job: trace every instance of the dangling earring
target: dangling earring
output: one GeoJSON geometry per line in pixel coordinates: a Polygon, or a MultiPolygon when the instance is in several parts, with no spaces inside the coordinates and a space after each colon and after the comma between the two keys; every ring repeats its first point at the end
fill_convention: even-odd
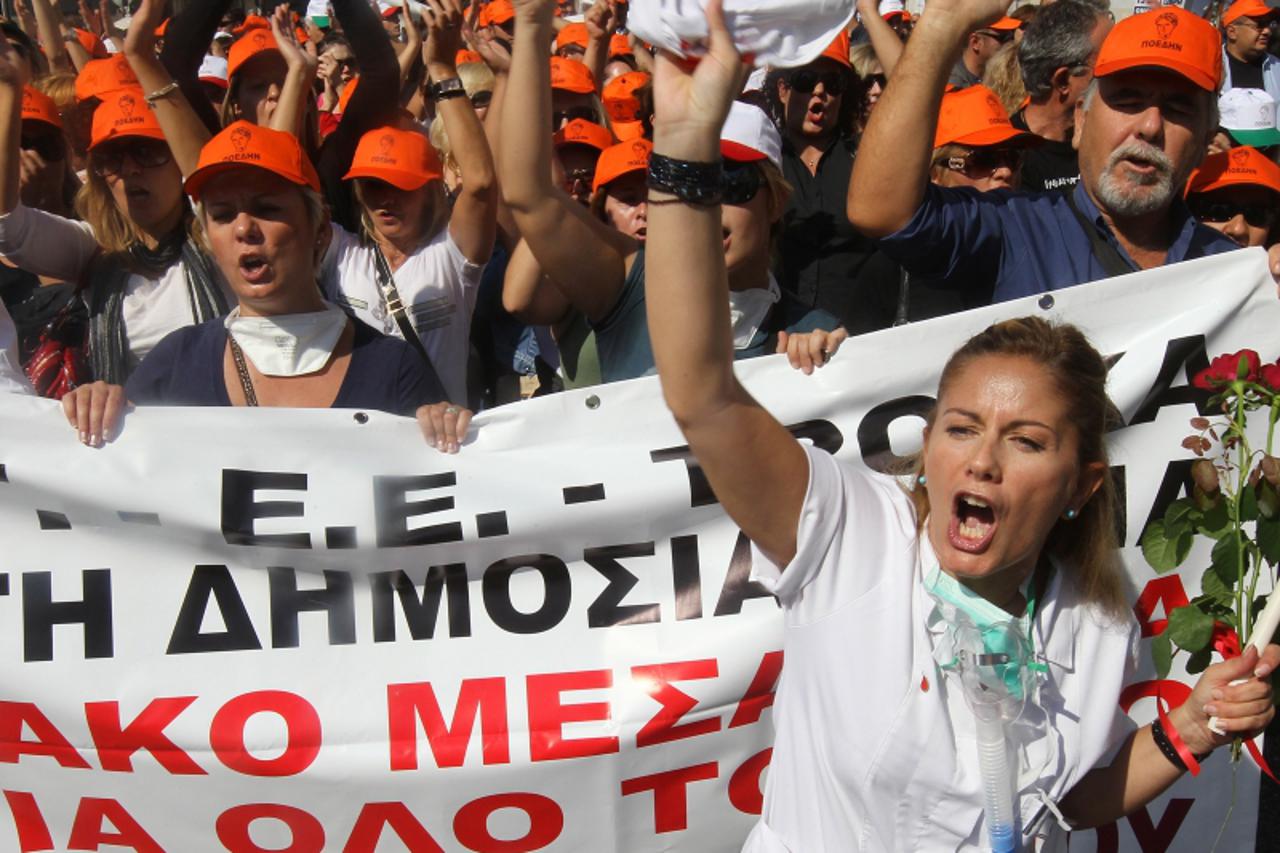
{"type": "Polygon", "coordinates": [[[918,485],[923,486],[927,484],[927,478],[925,474],[922,473],[917,476],[916,481],[918,485]]]}
{"type": "Polygon", "coordinates": [[[1064,516],[1066,520],[1071,521],[1075,519],[1078,515],[1078,511],[1073,508],[1069,508],[1065,511],[1064,516]]]}

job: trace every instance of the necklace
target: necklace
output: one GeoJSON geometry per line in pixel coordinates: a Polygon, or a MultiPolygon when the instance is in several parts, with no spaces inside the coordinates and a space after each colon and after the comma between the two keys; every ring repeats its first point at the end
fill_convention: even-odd
{"type": "Polygon", "coordinates": [[[233,359],[246,401],[247,406],[255,407],[259,405],[243,352],[233,336],[227,335],[233,359]]]}

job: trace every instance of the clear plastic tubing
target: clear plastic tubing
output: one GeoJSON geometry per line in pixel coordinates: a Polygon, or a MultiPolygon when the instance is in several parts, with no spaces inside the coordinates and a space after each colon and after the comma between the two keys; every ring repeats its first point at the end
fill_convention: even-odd
{"type": "Polygon", "coordinates": [[[984,812],[992,853],[1014,853],[1018,850],[1016,821],[1013,808],[1013,784],[1008,761],[1007,747],[1003,725],[996,710],[989,706],[980,710],[975,706],[977,743],[984,798],[984,812]]]}

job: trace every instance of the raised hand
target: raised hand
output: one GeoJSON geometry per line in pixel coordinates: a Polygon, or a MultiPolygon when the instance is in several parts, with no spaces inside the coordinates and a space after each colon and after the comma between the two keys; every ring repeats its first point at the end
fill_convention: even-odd
{"type": "Polygon", "coordinates": [[[504,75],[509,72],[511,65],[511,52],[508,44],[496,35],[492,27],[477,30],[476,26],[479,4],[473,3],[463,28],[463,35],[470,47],[479,54],[495,75],[504,75]]]}
{"type": "Polygon", "coordinates": [[[27,82],[28,64],[4,35],[0,32],[0,85],[20,92],[27,82]]]}
{"type": "Polygon", "coordinates": [[[139,7],[134,13],[130,22],[124,45],[125,53],[135,55],[155,55],[155,30],[164,21],[164,3],[159,0],[141,0],[139,7]]]}
{"type": "Polygon", "coordinates": [[[86,28],[100,37],[105,35],[102,18],[98,11],[90,8],[86,0],[78,0],[78,10],[81,17],[85,23],[86,28]]]}
{"type": "Polygon", "coordinates": [[[315,70],[319,62],[313,45],[309,44],[310,50],[305,49],[298,41],[292,22],[289,4],[281,3],[275,9],[270,19],[271,29],[279,50],[288,67],[293,68],[297,67],[306,70],[315,70]]]}
{"type": "Polygon", "coordinates": [[[660,53],[656,61],[654,78],[655,132],[688,128],[702,135],[710,128],[716,140],[733,101],[740,91],[749,69],[742,61],[724,19],[721,0],[710,0],[706,8],[708,26],[707,53],[698,60],[685,60],[665,52],[660,53]]]}
{"type": "Polygon", "coordinates": [[[597,40],[611,36],[620,27],[620,17],[616,0],[597,0],[584,15],[584,23],[587,29],[589,39],[597,40]]]}
{"type": "Polygon", "coordinates": [[[425,15],[428,28],[428,35],[423,50],[423,58],[429,73],[435,78],[439,76],[432,72],[433,67],[442,71],[454,69],[457,55],[463,44],[462,35],[463,15],[457,0],[428,0],[425,15]]]}

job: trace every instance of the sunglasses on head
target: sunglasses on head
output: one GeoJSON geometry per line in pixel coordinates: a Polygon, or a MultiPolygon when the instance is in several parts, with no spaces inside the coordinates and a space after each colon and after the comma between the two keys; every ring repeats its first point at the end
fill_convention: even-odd
{"type": "Polygon", "coordinates": [[[594,109],[590,106],[580,106],[552,112],[552,130],[558,130],[566,123],[578,119],[594,123],[597,117],[594,109]]]}
{"type": "Polygon", "coordinates": [[[1275,220],[1277,212],[1273,206],[1265,204],[1240,204],[1227,201],[1217,201],[1213,202],[1193,201],[1192,208],[1196,218],[1203,222],[1222,223],[1228,222],[1241,215],[1250,226],[1258,228],[1270,227],[1275,220]]]}
{"type": "Polygon", "coordinates": [[[65,147],[61,138],[53,134],[34,134],[32,135],[23,135],[20,140],[20,147],[24,150],[34,151],[46,162],[62,161],[65,157],[65,147]]]}
{"type": "Polygon", "coordinates": [[[168,164],[173,159],[168,145],[156,140],[134,139],[129,142],[99,146],[91,152],[90,160],[94,173],[101,177],[108,177],[120,174],[126,157],[142,169],[156,168],[168,164]]]}
{"type": "Polygon", "coordinates": [[[788,83],[790,88],[803,94],[811,94],[820,82],[823,85],[825,92],[832,95],[841,95],[847,90],[849,81],[846,73],[842,71],[832,70],[821,72],[808,68],[804,68],[789,74],[788,83]]]}
{"type": "Polygon", "coordinates": [[[736,161],[725,159],[723,163],[722,194],[722,203],[729,205],[743,205],[749,203],[758,193],[763,180],[760,169],[753,163],[736,161]]]}
{"type": "Polygon", "coordinates": [[[1020,149],[1008,148],[976,148],[962,156],[952,156],[942,163],[949,169],[969,175],[989,174],[1002,167],[1016,172],[1021,166],[1024,152],[1020,149]]]}

